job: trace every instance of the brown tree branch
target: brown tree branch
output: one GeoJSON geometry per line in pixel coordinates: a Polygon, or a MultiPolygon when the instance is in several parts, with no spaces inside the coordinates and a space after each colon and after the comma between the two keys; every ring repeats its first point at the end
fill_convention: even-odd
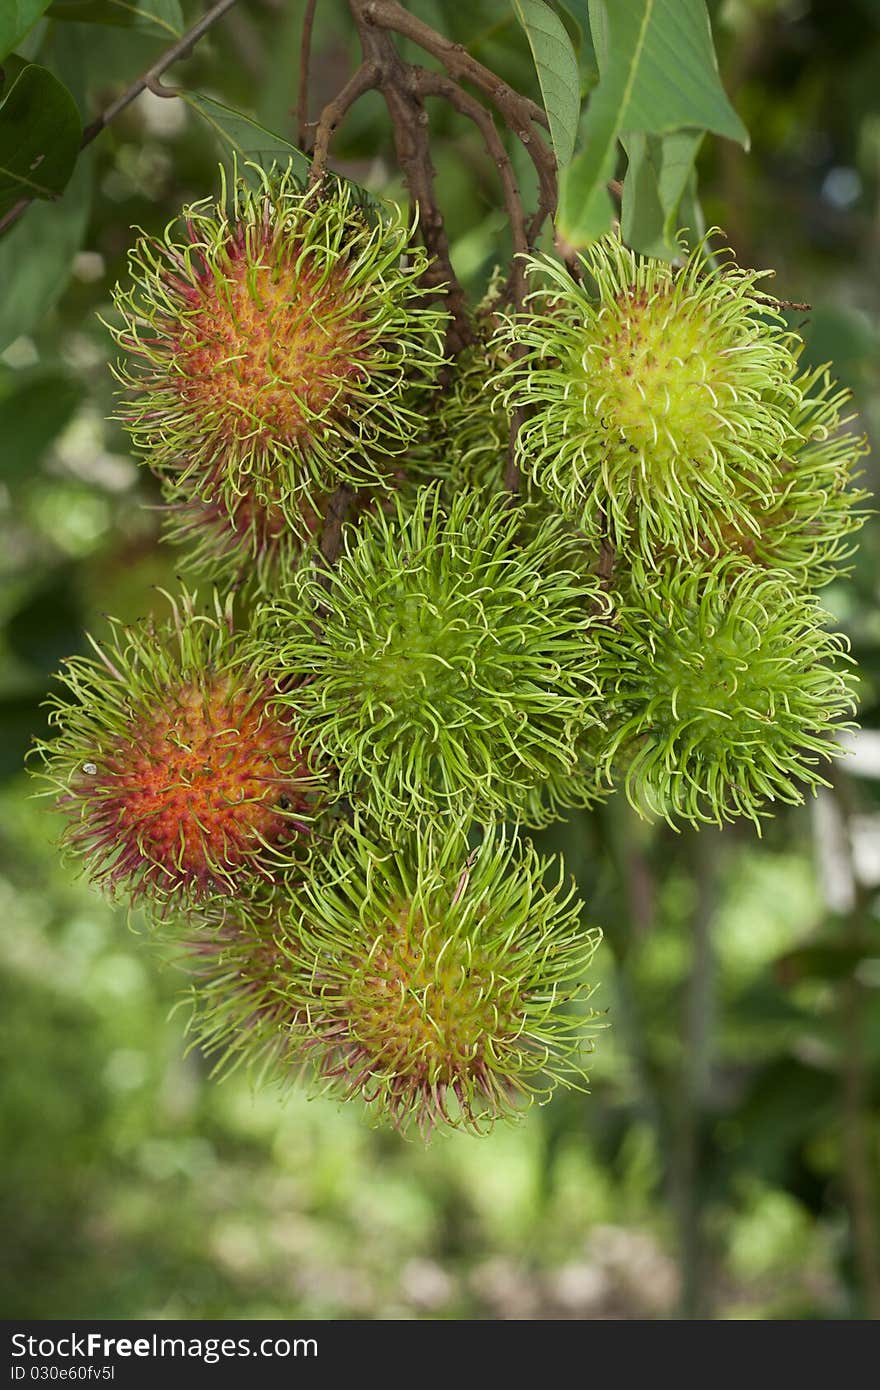
{"type": "Polygon", "coordinates": [[[310,177],[310,187],[322,182],[326,173],[326,166],[330,142],[334,133],[352,105],[364,94],[379,85],[381,77],[380,66],[374,62],[364,61],[348,81],[335,99],[325,106],[317,123],[310,177]]]}
{"type": "Polygon", "coordinates": [[[552,149],[534,127],[549,128],[549,121],[543,109],[529,98],[516,91],[495,73],[471,56],[463,46],[448,39],[393,0],[355,0],[365,23],[395,32],[412,41],[440,62],[452,78],[470,83],[490,98],[511,130],[522,143],[534,165],[539,181],[540,195],[539,208],[530,227],[529,240],[533,241],[545,218],[556,209],[556,161],[552,149]]]}
{"type": "MultiPolygon", "coordinates": [[[[476,125],[497,168],[513,237],[514,260],[506,295],[518,312],[525,298],[525,258],[547,217],[554,213],[557,199],[556,161],[552,150],[536,126],[548,128],[547,114],[531,99],[519,93],[471,55],[392,0],[349,0],[349,7],[360,38],[363,62],[336,99],[323,109],[316,131],[310,186],[318,187],[325,177],[330,144],[335,129],[355,101],[369,89],[380,89],[390,116],[398,162],[418,214],[420,233],[432,260],[424,279],[427,287],[444,291],[451,319],[446,348],[452,357],[473,338],[465,294],[452,267],[445,225],[435,193],[426,98],[439,97],[476,125]],[[530,157],[538,176],[539,196],[537,210],[527,222],[513,167],[490,110],[460,84],[465,81],[489,98],[530,157]],[[397,49],[394,34],[411,40],[442,64],[445,74],[403,61],[397,49]]],[[[512,494],[520,488],[517,439],[526,412],[516,408],[511,414],[505,484],[512,494]]],[[[332,519],[336,498],[328,512],[326,531],[331,553],[322,555],[332,565],[347,505],[337,526],[332,519]]],[[[306,64],[313,12],[310,5],[304,24],[302,64],[306,64]]],[[[301,90],[300,117],[304,119],[301,90]]]]}
{"type": "Polygon", "coordinates": [[[471,56],[463,46],[446,38],[393,0],[358,0],[365,23],[395,32],[409,39],[441,62],[452,77],[469,81],[493,100],[506,121],[527,145],[532,139],[531,124],[536,123],[549,130],[548,119],[543,109],[530,99],[519,94],[496,74],[471,56]]]}
{"type": "Polygon", "coordinates": [[[298,145],[308,154],[310,144],[308,115],[309,107],[309,92],[312,34],[317,0],[306,0],[306,6],[303,22],[300,45],[299,83],[297,108],[298,145]]]}
{"type": "Polygon", "coordinates": [[[452,268],[444,221],[435,194],[427,115],[422,97],[410,77],[412,68],[400,58],[390,33],[369,23],[365,17],[365,0],[348,0],[361,42],[365,65],[369,65],[377,71],[376,85],[382,93],[391,121],[397,158],[418,215],[421,236],[433,260],[424,281],[431,289],[444,290],[451,320],[447,338],[447,350],[454,355],[470,339],[471,333],[464,292],[452,268]]]}
{"type": "Polygon", "coordinates": [[[485,107],[451,79],[441,74],[432,72],[414,65],[410,70],[410,81],[421,95],[442,97],[460,113],[472,121],[479,129],[488,153],[497,167],[513,236],[514,255],[518,256],[528,252],[529,241],[522,203],[512,163],[505,149],[491,114],[485,107]]]}
{"type": "MultiPolygon", "coordinates": [[[[80,148],[84,149],[125,109],[145,90],[156,90],[156,85],[164,72],[176,62],[189,56],[194,46],[215,23],[235,4],[237,0],[216,0],[215,4],[184,34],[167,49],[156,62],[139,77],[93,121],[83,131],[80,148]]],[[[0,235],[12,226],[26,210],[33,199],[22,199],[11,208],[0,221],[0,235]]],[[[162,94],[172,95],[171,89],[165,89],[162,94]]]]}

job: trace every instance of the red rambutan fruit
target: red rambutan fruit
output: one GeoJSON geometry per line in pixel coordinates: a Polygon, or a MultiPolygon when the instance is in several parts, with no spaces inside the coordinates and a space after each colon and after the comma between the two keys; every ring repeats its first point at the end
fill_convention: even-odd
{"type": "Polygon", "coordinates": [[[181,603],[172,603],[172,620],[159,627],[150,622],[132,630],[117,623],[113,641],[95,648],[97,656],[70,658],[60,677],[74,698],[57,697],[50,716],[59,736],[38,747],[68,823],[63,843],[85,862],[92,879],[113,889],[124,886],[135,900],[145,894],[160,900],[191,901],[236,894],[254,879],[270,879],[308,845],[310,828],[320,810],[322,777],[313,770],[288,715],[273,704],[273,686],[256,676],[240,654],[229,607],[210,615],[196,613],[194,596],[185,594],[181,603]]]}

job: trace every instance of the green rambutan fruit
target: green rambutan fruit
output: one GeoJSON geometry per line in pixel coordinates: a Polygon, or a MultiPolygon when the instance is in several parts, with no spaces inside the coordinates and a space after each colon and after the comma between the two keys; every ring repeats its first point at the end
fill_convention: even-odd
{"type": "Polygon", "coordinates": [[[518,437],[521,465],[550,500],[587,534],[641,555],[649,563],[668,550],[683,556],[725,552],[729,530],[759,538],[761,514],[779,504],[793,472],[809,466],[809,436],[818,421],[803,399],[814,383],[809,376],[796,379],[799,340],[787,327],[775,302],[755,288],[766,273],[740,269],[731,260],[713,269],[704,241],[681,268],[637,255],[609,235],[583,257],[587,281],[578,284],[550,257],[531,260],[531,274],[537,286],[529,297],[531,312],[509,323],[502,338],[525,354],[498,375],[507,408],[521,407],[527,415],[518,437]]]}
{"type": "Polygon", "coordinates": [[[190,976],[188,1033],[206,1056],[214,1061],[214,1073],[229,1074],[241,1066],[246,1067],[256,1082],[287,1080],[299,1074],[309,1047],[301,1006],[289,1003],[291,972],[298,970],[308,980],[312,967],[301,950],[297,956],[292,935],[289,896],[263,895],[238,909],[237,903],[210,906],[195,930],[182,941],[173,942],[174,961],[190,976]],[[282,922],[285,926],[284,940],[279,937],[282,922]]]}
{"type": "Polygon", "coordinates": [[[601,934],[581,926],[581,907],[557,860],[548,885],[551,861],[539,858],[532,845],[489,830],[480,848],[470,853],[462,829],[434,827],[410,830],[402,847],[382,852],[355,830],[343,835],[302,885],[290,952],[292,969],[286,990],[291,1012],[305,1027],[318,1071],[330,1090],[346,1098],[360,1096],[403,1131],[414,1123],[426,1137],[437,1124],[479,1132],[536,1100],[544,1102],[558,1084],[582,1085],[589,1019],[596,1017],[585,1005],[592,991],[584,978],[601,934]],[[302,968],[303,952],[311,963],[311,974],[302,968]]]}
{"type": "Polygon", "coordinates": [[[114,301],[123,325],[110,329],[128,357],[116,372],[125,390],[119,416],[154,471],[196,500],[221,501],[230,516],[245,495],[280,509],[291,526],[299,527],[318,497],[343,483],[385,485],[389,456],[402,453],[423,424],[421,393],[431,386],[441,362],[445,315],[420,282],[429,262],[399,209],[390,204],[368,219],[344,183],[327,192],[299,190],[290,172],[267,174],[258,169],[259,187],[237,181],[228,211],[225,190],[216,206],[205,200],[183,210],[180,231],[172,224],[161,241],[142,236],[130,254],[131,288],[116,287],[114,301]]]}
{"type": "Polygon", "coordinates": [[[794,591],[786,575],[732,559],[671,568],[659,577],[635,565],[628,593],[620,598],[614,621],[596,635],[602,652],[599,674],[608,699],[608,732],[596,756],[601,778],[618,774],[634,808],[649,818],[718,824],[743,815],[758,824],[769,803],[801,804],[805,792],[826,784],[817,767],[840,751],[833,737],[835,725],[854,712],[853,677],[847,669],[846,639],[825,630],[826,616],[813,598],[794,591]]]}
{"type": "Polygon", "coordinates": [[[731,523],[723,533],[725,550],[743,555],[769,568],[783,569],[805,587],[821,587],[841,572],[841,563],[854,552],[853,534],[863,525],[866,515],[863,505],[870,494],[853,486],[857,462],[870,451],[866,439],[847,430],[854,417],[843,415],[850,393],[837,387],[824,366],[805,372],[794,379],[799,398],[790,415],[791,433],[780,459],[773,503],[753,517],[748,528],[731,523]]]}
{"type": "Polygon", "coordinates": [[[304,568],[294,576],[285,596],[258,613],[256,657],[261,672],[278,683],[279,705],[288,708],[305,739],[334,765],[341,793],[379,823],[433,814],[471,815],[484,821],[516,811],[535,824],[550,814],[538,804],[545,787],[560,800],[565,776],[575,766],[578,735],[601,717],[592,629],[601,600],[598,581],[577,571],[577,557],[562,521],[554,517],[523,534],[520,509],[504,498],[462,492],[444,509],[437,488],[424,488],[408,511],[401,507],[364,518],[357,532],[349,532],[332,575],[304,568]]]}
{"type": "Polygon", "coordinates": [[[177,905],[240,892],[250,879],[270,879],[309,843],[311,829],[323,802],[326,777],[316,772],[289,712],[274,705],[272,687],[244,660],[229,606],[207,615],[196,612],[194,595],[184,594],[165,623],[127,628],[114,622],[114,635],[91,656],[69,658],[59,676],[68,692],[53,699],[50,720],[59,733],[37,747],[68,823],[62,843],[84,862],[92,880],[113,889],[123,886],[135,901],[145,894],[158,903],[177,905]]]}

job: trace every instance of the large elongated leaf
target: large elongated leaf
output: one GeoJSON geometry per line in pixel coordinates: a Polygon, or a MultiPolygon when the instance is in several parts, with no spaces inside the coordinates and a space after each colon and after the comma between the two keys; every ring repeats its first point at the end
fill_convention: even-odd
{"type": "Polygon", "coordinates": [[[306,179],[309,172],[309,159],[304,153],[280,136],[268,130],[251,119],[217,101],[198,92],[185,92],[182,97],[194,111],[210,125],[225,153],[233,155],[242,162],[251,161],[261,165],[268,165],[275,161],[286,164],[290,159],[295,176],[306,179]]]}
{"type": "MultiPolygon", "coordinates": [[[[303,181],[307,180],[310,169],[310,159],[303,152],[282,137],[270,131],[250,118],[201,93],[185,92],[183,98],[191,108],[211,126],[224,153],[235,158],[238,164],[239,173],[248,178],[247,161],[268,169],[274,163],[285,165],[290,162],[294,175],[303,181]]],[[[375,208],[376,202],[372,195],[360,185],[351,180],[344,180],[355,192],[360,203],[366,208],[375,208]]]]}
{"type": "Polygon", "coordinates": [[[704,135],[701,131],[683,130],[660,136],[634,132],[621,138],[629,161],[623,187],[621,229],[624,242],[645,255],[670,258],[677,252],[676,234],[682,225],[681,209],[690,186],[695,160],[704,135]]]}
{"type": "Polygon", "coordinates": [[[0,239],[0,285],[4,286],[0,299],[0,352],[18,336],[31,332],[62,292],[69,280],[73,259],[82,244],[91,204],[91,161],[87,151],[80,158],[66,190],[59,204],[34,203],[16,225],[0,239]]]}
{"type": "Polygon", "coordinates": [[[0,378],[0,439],[4,440],[0,462],[0,477],[7,484],[32,476],[46,451],[69,421],[82,396],[82,384],[68,374],[55,370],[33,373],[12,373],[0,378]]]}
{"type": "Polygon", "coordinates": [[[562,21],[544,0],[512,0],[514,10],[524,29],[532,51],[558,165],[562,169],[569,161],[574,151],[580,107],[580,82],[578,60],[570,37],[562,21]]]}
{"type": "Polygon", "coordinates": [[[613,174],[618,138],[632,132],[660,135],[684,129],[707,130],[747,145],[749,135],[727,99],[719,78],[705,0],[589,0],[591,29],[600,69],[600,81],[581,123],[581,150],[561,178],[559,224],[562,235],[571,245],[584,246],[608,229],[613,212],[605,185],[613,174]]]}
{"type": "Polygon", "coordinates": [[[21,40],[33,26],[48,7],[49,0],[0,0],[0,61],[16,48],[21,40]]]}
{"type": "Polygon", "coordinates": [[[183,33],[184,21],[179,0],[53,0],[48,10],[50,17],[76,21],[130,27],[157,37],[165,37],[169,42],[183,33]]]}
{"type": "Polygon", "coordinates": [[[37,65],[28,65],[20,74],[0,108],[0,216],[22,198],[55,199],[63,191],[75,166],[81,138],[81,124],[75,102],[63,84],[46,69],[37,65]]]}

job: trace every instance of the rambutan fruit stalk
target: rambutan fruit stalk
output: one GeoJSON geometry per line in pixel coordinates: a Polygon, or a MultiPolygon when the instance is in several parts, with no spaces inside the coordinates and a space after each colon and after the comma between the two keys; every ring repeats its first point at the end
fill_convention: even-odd
{"type": "Polygon", "coordinates": [[[326,775],[317,772],[289,712],[273,706],[271,686],[243,657],[240,638],[233,628],[231,606],[199,614],[194,596],[184,593],[165,623],[126,628],[116,622],[111,640],[95,648],[96,657],[71,657],[59,676],[67,691],[53,700],[50,717],[58,735],[39,746],[47,778],[68,821],[62,843],[84,863],[94,882],[126,890],[134,901],[147,894],[157,905],[176,906],[241,891],[251,879],[269,880],[309,844],[311,829],[321,806],[326,775]]]}
{"type": "Polygon", "coordinates": [[[558,861],[541,860],[530,844],[491,830],[472,852],[460,828],[435,825],[411,828],[398,848],[379,848],[355,830],[344,833],[300,888],[290,952],[292,970],[285,995],[307,1032],[317,1069],[330,1091],[347,1098],[361,1095],[379,1120],[388,1119],[402,1131],[414,1124],[426,1137],[438,1125],[481,1132],[501,1117],[512,1117],[535,1100],[545,1102],[557,1085],[583,1085],[583,1060],[590,1047],[587,971],[601,934],[581,925],[581,906],[558,861]],[[312,963],[310,975],[302,969],[303,952],[312,963]]]}
{"type": "Polygon", "coordinates": [[[799,593],[786,576],[733,559],[672,568],[659,578],[636,564],[628,593],[618,603],[614,622],[600,631],[600,677],[608,699],[608,728],[598,760],[601,776],[619,775],[632,806],[648,818],[719,824],[744,815],[757,825],[772,803],[798,804],[825,781],[817,768],[840,750],[833,732],[855,709],[845,638],[825,630],[826,616],[813,598],[799,593]]]}
{"type": "Polygon", "coordinates": [[[424,815],[470,815],[487,821],[515,810],[534,823],[548,817],[539,800],[545,787],[558,801],[566,776],[576,764],[578,735],[601,717],[600,695],[592,674],[596,657],[591,634],[599,602],[597,581],[577,571],[573,544],[558,518],[523,533],[520,512],[507,498],[461,493],[445,509],[436,488],[424,488],[411,506],[364,518],[357,532],[350,532],[332,575],[300,569],[283,598],[260,609],[256,620],[255,659],[262,674],[278,683],[280,707],[286,707],[309,745],[333,763],[341,793],[380,824],[424,815]]]}
{"type": "Polygon", "coordinates": [[[611,235],[598,242],[584,257],[585,282],[577,283],[550,257],[532,260],[528,312],[508,324],[504,337],[524,353],[519,362],[498,376],[508,408],[521,407],[528,413],[518,437],[521,466],[549,498],[590,537],[602,536],[651,562],[659,551],[694,557],[710,547],[722,554],[729,528],[759,536],[758,517],[780,499],[792,444],[805,436],[798,423],[806,383],[795,381],[798,341],[769,297],[756,291],[764,273],[741,269],[730,260],[714,269],[704,241],[681,268],[637,255],[611,235]]]}
{"type": "Polygon", "coordinates": [[[420,283],[429,261],[399,209],[390,203],[368,218],[343,182],[328,192],[299,190],[289,170],[267,174],[257,168],[258,187],[237,181],[227,210],[225,188],[216,206],[205,200],[182,210],[179,230],[173,223],[162,240],[142,236],[130,254],[131,287],[118,287],[113,298],[122,323],[110,329],[127,356],[116,372],[124,388],[120,417],[151,468],[194,501],[222,507],[233,520],[242,496],[278,507],[293,528],[300,527],[316,497],[344,483],[384,485],[389,456],[403,452],[422,425],[420,394],[431,386],[442,359],[442,336],[446,318],[420,283]]]}

